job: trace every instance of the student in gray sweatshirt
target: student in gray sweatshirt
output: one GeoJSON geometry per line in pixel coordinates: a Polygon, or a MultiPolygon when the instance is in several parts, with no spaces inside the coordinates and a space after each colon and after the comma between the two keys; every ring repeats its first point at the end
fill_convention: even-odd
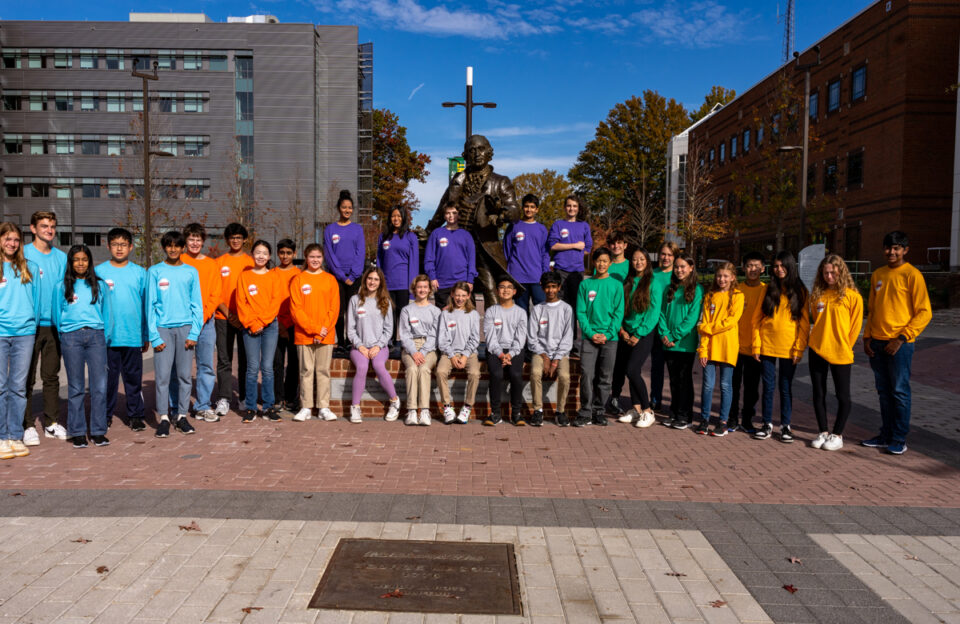
{"type": "Polygon", "coordinates": [[[399,414],[400,404],[391,375],[385,367],[389,354],[388,344],[393,334],[393,320],[392,305],[384,276],[379,269],[372,268],[363,273],[358,293],[350,298],[347,313],[347,336],[352,346],[350,357],[357,371],[352,382],[352,399],[350,421],[354,423],[362,422],[360,403],[369,367],[371,363],[381,386],[391,399],[385,419],[390,422],[396,420],[399,414]]]}
{"type": "Polygon", "coordinates": [[[467,424],[474,404],[480,376],[480,366],[478,356],[480,325],[479,317],[470,298],[470,284],[461,280],[452,287],[450,299],[441,312],[438,324],[437,345],[441,354],[436,369],[436,375],[443,405],[443,415],[445,424],[450,424],[455,421],[459,424],[467,424]],[[466,370],[467,382],[464,403],[459,413],[454,411],[449,383],[449,376],[453,368],[466,370]]]}
{"type": "Polygon", "coordinates": [[[572,348],[574,335],[573,308],[559,298],[564,278],[558,272],[550,271],[541,276],[541,284],[546,298],[545,302],[534,306],[528,321],[528,349],[532,352],[530,379],[533,404],[532,425],[541,427],[543,420],[542,382],[544,376],[557,379],[557,401],[554,411],[555,422],[561,426],[567,426],[571,421],[565,411],[570,385],[569,354],[572,348]]]}
{"type": "Polygon", "coordinates": [[[494,426],[502,421],[501,405],[504,377],[509,374],[510,382],[510,398],[512,422],[516,426],[526,426],[526,421],[523,415],[523,368],[526,354],[525,349],[527,338],[527,315],[524,309],[514,303],[513,298],[517,291],[516,283],[506,274],[497,280],[497,292],[498,304],[491,306],[484,313],[484,331],[486,342],[486,352],[489,375],[490,413],[483,423],[487,426],[494,426]]]}
{"type": "Polygon", "coordinates": [[[415,277],[409,288],[415,299],[401,309],[398,325],[398,337],[403,349],[401,358],[405,368],[407,407],[406,425],[430,426],[431,422],[430,409],[430,387],[431,377],[437,362],[437,339],[438,321],[442,311],[428,300],[433,288],[429,277],[423,273],[415,277]]]}

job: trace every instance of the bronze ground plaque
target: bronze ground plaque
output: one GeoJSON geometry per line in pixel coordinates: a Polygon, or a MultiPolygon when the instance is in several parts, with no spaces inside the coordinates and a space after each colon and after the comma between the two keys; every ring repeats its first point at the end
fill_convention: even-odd
{"type": "Polygon", "coordinates": [[[313,608],[441,613],[522,615],[522,610],[513,544],[361,539],[340,539],[309,606],[313,608]]]}

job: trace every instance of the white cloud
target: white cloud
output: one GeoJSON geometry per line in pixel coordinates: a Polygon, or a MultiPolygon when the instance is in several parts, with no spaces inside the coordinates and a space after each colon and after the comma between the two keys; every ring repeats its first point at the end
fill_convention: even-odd
{"type": "Polygon", "coordinates": [[[412,90],[408,97],[408,101],[412,100],[414,96],[419,90],[425,86],[425,83],[420,83],[419,85],[412,90]]]}
{"type": "Polygon", "coordinates": [[[713,47],[722,44],[739,41],[750,18],[745,11],[732,12],[725,6],[713,0],[702,0],[686,5],[679,5],[675,2],[671,1],[658,8],[645,9],[632,14],[632,19],[648,30],[651,37],[665,43],[697,48],[713,47]]]}
{"type": "Polygon", "coordinates": [[[578,123],[539,127],[535,126],[511,126],[488,129],[482,133],[488,137],[501,137],[538,136],[568,133],[580,133],[595,130],[595,123],[579,122],[578,123]]]}
{"type": "Polygon", "coordinates": [[[566,21],[567,25],[577,29],[595,31],[601,32],[608,35],[621,34],[633,25],[630,20],[616,14],[611,14],[599,18],[593,17],[583,17],[568,19],[566,21]]]}

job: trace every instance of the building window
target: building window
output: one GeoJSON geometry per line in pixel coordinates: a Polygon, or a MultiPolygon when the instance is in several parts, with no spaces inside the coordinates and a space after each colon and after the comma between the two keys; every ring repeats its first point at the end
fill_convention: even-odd
{"type": "Polygon", "coordinates": [[[824,193],[835,193],[838,187],[837,164],[837,158],[826,159],[824,166],[824,178],[823,183],[824,193]]]}
{"type": "Polygon", "coordinates": [[[726,146],[726,142],[722,142],[719,146],[719,163],[722,164],[725,162],[726,146]]]}
{"type": "Polygon", "coordinates": [[[46,179],[41,178],[39,179],[33,179],[30,184],[30,197],[49,197],[50,185],[46,179]]]}
{"type": "Polygon", "coordinates": [[[158,50],[158,69],[167,70],[176,70],[176,62],[175,51],[171,50],[158,50]]]}
{"type": "Polygon", "coordinates": [[[73,111],[73,96],[72,92],[55,92],[55,111],[73,111]]]}
{"type": "Polygon", "coordinates": [[[847,160],[847,187],[862,187],[863,183],[863,151],[862,149],[848,155],[847,160]]]}
{"type": "Polygon", "coordinates": [[[2,49],[2,69],[21,69],[21,55],[19,49],[2,49]]]}
{"type": "Polygon", "coordinates": [[[106,96],[107,100],[107,112],[124,112],[123,94],[120,92],[107,92],[106,96]]]}
{"type": "Polygon", "coordinates": [[[72,68],[72,50],[68,49],[56,49],[54,55],[54,67],[58,69],[72,68]]]}
{"type": "Polygon", "coordinates": [[[16,134],[6,134],[3,136],[4,152],[6,154],[23,154],[23,140],[22,135],[16,134]]]}
{"type": "Polygon", "coordinates": [[[243,57],[235,56],[236,74],[237,79],[253,79],[253,61],[252,57],[243,57]]]}
{"type": "Polygon", "coordinates": [[[249,121],[253,119],[253,106],[254,104],[252,92],[238,92],[236,95],[236,112],[238,121],[249,121]]]}
{"type": "Polygon", "coordinates": [[[54,187],[56,199],[68,199],[72,197],[73,191],[73,184],[74,182],[72,178],[57,178],[54,187]]]}
{"type": "Polygon", "coordinates": [[[751,133],[750,129],[745,129],[743,132],[743,153],[745,154],[749,152],[750,148],[751,137],[751,133]]]}
{"type": "Polygon", "coordinates": [[[122,156],[124,149],[124,137],[116,135],[107,136],[107,156],[122,156]]]}
{"type": "Polygon", "coordinates": [[[730,140],[730,155],[731,161],[737,157],[738,145],[738,136],[733,136],[730,140]]]}
{"type": "Polygon", "coordinates": [[[828,105],[827,112],[832,113],[838,111],[840,106],[840,79],[836,79],[828,82],[828,105]]]}
{"type": "Polygon", "coordinates": [[[142,93],[134,93],[132,96],[132,112],[143,112],[143,97],[142,93]]]}
{"type": "Polygon", "coordinates": [[[715,148],[711,147],[709,151],[709,163],[710,167],[713,167],[715,159],[715,148]]]}
{"type": "Polygon", "coordinates": [[[864,98],[865,97],[866,77],[866,65],[862,64],[853,70],[851,78],[851,100],[855,102],[864,98]]]}
{"type": "Polygon", "coordinates": [[[211,55],[208,60],[209,64],[209,69],[212,71],[227,71],[228,69],[227,57],[224,55],[211,55]]]}
{"type": "Polygon", "coordinates": [[[47,153],[45,139],[43,135],[30,135],[30,155],[42,155],[47,153]]]}
{"type": "Polygon", "coordinates": [[[56,155],[68,155],[74,153],[74,137],[71,135],[56,135],[56,155]]]}
{"type": "Polygon", "coordinates": [[[9,92],[3,95],[3,110],[22,110],[22,96],[18,94],[14,94],[9,92]]]}
{"type": "Polygon", "coordinates": [[[8,177],[4,179],[4,193],[6,198],[16,198],[24,196],[23,179],[21,178],[14,178],[8,177]]]}
{"type": "Polygon", "coordinates": [[[133,58],[133,69],[139,71],[148,72],[152,71],[153,66],[152,65],[153,59],[149,51],[150,50],[132,50],[131,55],[133,58]]]}
{"type": "Polygon", "coordinates": [[[819,91],[814,91],[810,93],[809,104],[809,116],[811,121],[816,121],[818,118],[819,111],[818,107],[819,103],[819,91]]]}
{"type": "Polygon", "coordinates": [[[758,127],[756,139],[756,145],[759,146],[763,143],[764,137],[764,125],[761,123],[758,127]]]}
{"type": "Polygon", "coordinates": [[[250,164],[254,163],[254,137],[250,136],[237,136],[237,143],[239,156],[241,163],[250,164]]]}
{"type": "Polygon", "coordinates": [[[807,176],[807,185],[808,193],[813,193],[815,188],[816,182],[816,166],[817,165],[813,164],[808,167],[807,176]]]}
{"type": "Polygon", "coordinates": [[[858,260],[860,253],[861,229],[858,224],[857,226],[849,226],[845,228],[844,237],[844,258],[848,260],[858,260]]]}
{"type": "Polygon", "coordinates": [[[192,93],[188,92],[184,94],[184,100],[183,111],[186,113],[203,113],[203,95],[200,93],[192,93]]]}
{"type": "Polygon", "coordinates": [[[82,238],[83,244],[89,247],[96,247],[101,246],[102,242],[102,237],[101,233],[97,232],[82,232],[82,238]]]}
{"type": "Polygon", "coordinates": [[[780,132],[780,127],[781,113],[777,113],[772,116],[771,123],[771,128],[773,136],[778,136],[780,132]]]}
{"type": "Polygon", "coordinates": [[[81,184],[82,192],[81,196],[88,199],[93,198],[100,198],[100,185],[98,184],[96,179],[88,178],[83,178],[81,184]]]}
{"type": "Polygon", "coordinates": [[[115,199],[123,199],[122,183],[121,179],[107,179],[107,197],[115,199]]]}
{"type": "Polygon", "coordinates": [[[41,69],[46,67],[46,58],[42,50],[36,49],[30,49],[28,52],[28,69],[41,69]]]}
{"type": "Polygon", "coordinates": [[[100,144],[101,142],[99,136],[83,136],[81,139],[81,153],[84,155],[100,155],[100,144]]]}
{"type": "Polygon", "coordinates": [[[724,214],[725,206],[725,201],[722,196],[718,201],[717,214],[718,218],[723,218],[725,213],[724,214]]]}
{"type": "Polygon", "coordinates": [[[99,110],[99,98],[97,93],[92,91],[83,91],[81,94],[81,111],[95,111],[99,110]]]}
{"type": "Polygon", "coordinates": [[[47,100],[45,92],[37,92],[31,91],[29,97],[29,111],[43,111],[47,110],[47,100]]]}
{"type": "Polygon", "coordinates": [[[203,137],[197,136],[186,136],[184,139],[184,150],[183,155],[187,157],[199,157],[203,156],[203,137]]]}
{"type": "Polygon", "coordinates": [[[192,199],[203,199],[203,180],[188,179],[184,181],[184,186],[185,198],[192,199]]]}
{"type": "Polygon", "coordinates": [[[177,137],[173,136],[161,136],[159,142],[159,150],[173,156],[177,156],[177,137]]]}
{"type": "Polygon", "coordinates": [[[98,60],[97,51],[92,49],[80,49],[80,69],[98,69],[98,60]]]}
{"type": "Polygon", "coordinates": [[[124,70],[124,59],[122,50],[108,49],[106,52],[105,63],[106,69],[117,70],[124,70]]]}
{"type": "Polygon", "coordinates": [[[158,111],[165,113],[177,113],[176,100],[176,94],[172,92],[158,92],[158,111]]]}
{"type": "Polygon", "coordinates": [[[190,71],[202,69],[202,59],[200,51],[184,51],[183,56],[183,69],[190,71]]]}

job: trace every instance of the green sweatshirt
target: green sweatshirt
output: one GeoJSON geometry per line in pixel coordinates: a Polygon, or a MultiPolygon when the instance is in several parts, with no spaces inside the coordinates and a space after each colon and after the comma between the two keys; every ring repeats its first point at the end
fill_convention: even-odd
{"type": "Polygon", "coordinates": [[[696,329],[701,313],[703,294],[701,286],[697,284],[693,301],[689,303],[686,302],[683,289],[678,288],[674,295],[673,300],[668,302],[664,293],[661,316],[659,322],[659,334],[675,344],[672,348],[664,347],[665,351],[696,352],[700,338],[696,329]]]}
{"type": "Polygon", "coordinates": [[[642,338],[656,329],[660,318],[662,297],[663,291],[657,287],[656,281],[651,280],[650,285],[650,301],[646,311],[635,313],[629,310],[629,303],[641,278],[635,276],[625,306],[626,310],[623,327],[632,337],[642,338]]]}
{"type": "Polygon", "coordinates": [[[624,307],[623,284],[615,278],[609,276],[603,279],[590,277],[582,282],[579,287],[576,310],[577,318],[580,325],[584,339],[588,340],[595,334],[604,334],[608,341],[616,341],[623,319],[624,307]]]}
{"type": "Polygon", "coordinates": [[[626,282],[628,271],[629,273],[630,262],[626,259],[620,262],[611,263],[608,270],[608,274],[622,284],[626,282]]]}

